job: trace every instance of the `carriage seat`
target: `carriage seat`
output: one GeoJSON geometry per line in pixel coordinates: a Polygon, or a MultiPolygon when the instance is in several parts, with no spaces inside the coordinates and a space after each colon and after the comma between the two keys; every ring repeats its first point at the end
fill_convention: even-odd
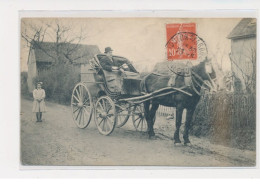
{"type": "MultiPolygon", "coordinates": [[[[121,94],[138,95],[140,94],[139,86],[141,79],[140,80],[140,75],[130,62],[129,60],[123,57],[117,56],[113,56],[113,61],[122,65],[125,63],[129,66],[129,71],[126,71],[122,72],[117,70],[115,71],[110,72],[105,70],[102,70],[104,74],[107,85],[110,91],[115,92],[120,92],[121,94]]],[[[104,54],[98,54],[97,57],[98,61],[97,61],[100,68],[102,69],[102,67],[100,64],[100,59],[106,55],[104,54]]]]}

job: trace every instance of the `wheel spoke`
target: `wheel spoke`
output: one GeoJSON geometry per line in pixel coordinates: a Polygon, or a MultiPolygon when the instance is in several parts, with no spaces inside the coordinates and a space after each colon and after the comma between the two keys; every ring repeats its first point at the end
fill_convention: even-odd
{"type": "Polygon", "coordinates": [[[114,113],[110,113],[112,114],[107,114],[107,118],[108,117],[114,116],[114,113]]]}
{"type": "Polygon", "coordinates": [[[106,112],[107,112],[108,114],[111,109],[112,107],[111,104],[106,112]]]}
{"type": "Polygon", "coordinates": [[[73,98],[75,98],[79,104],[80,100],[74,95],[73,94],[73,98]]]}
{"type": "Polygon", "coordinates": [[[99,127],[101,124],[104,120],[105,119],[101,119],[101,120],[98,124],[99,127]]]}
{"type": "Polygon", "coordinates": [[[82,86],[78,86],[78,89],[77,87],[79,95],[78,96],[79,100],[81,100],[81,88],[80,87],[82,86]]]}
{"type": "Polygon", "coordinates": [[[103,112],[103,111],[97,108],[96,109],[99,114],[103,112]]]}
{"type": "Polygon", "coordinates": [[[90,112],[86,111],[87,110],[83,108],[82,110],[83,110],[84,117],[88,115],[84,115],[86,114],[90,115],[90,112]]]}
{"type": "Polygon", "coordinates": [[[80,107],[76,107],[78,108],[72,112],[74,113],[80,109],[80,107]]]}
{"type": "Polygon", "coordinates": [[[90,98],[86,98],[83,103],[84,107],[85,106],[87,102],[89,99],[90,98]]]}
{"type": "Polygon", "coordinates": [[[144,121],[142,119],[141,127],[141,131],[143,131],[144,121]]]}
{"type": "Polygon", "coordinates": [[[85,98],[83,97],[85,96],[84,93],[84,88],[85,87],[81,86],[81,94],[82,102],[83,102],[85,98]]]}
{"type": "Polygon", "coordinates": [[[82,111],[83,124],[85,124],[85,112],[83,108],[82,111]]]}
{"type": "Polygon", "coordinates": [[[80,99],[82,102],[83,98],[82,86],[79,86],[79,89],[80,99]]]}
{"type": "Polygon", "coordinates": [[[103,112],[104,110],[104,109],[101,103],[99,101],[98,104],[101,108],[103,112]]]}
{"type": "Polygon", "coordinates": [[[122,111],[124,110],[120,109],[116,111],[118,112],[116,113],[121,114],[121,112],[124,112],[122,111]]]}
{"type": "Polygon", "coordinates": [[[106,119],[104,119],[102,130],[105,131],[105,128],[104,130],[106,123],[106,119]]]}
{"type": "Polygon", "coordinates": [[[133,121],[136,122],[136,120],[141,119],[139,116],[133,121]]]}
{"type": "Polygon", "coordinates": [[[79,109],[78,115],[77,113],[76,119],[77,121],[80,111],[79,109]]]}
{"type": "Polygon", "coordinates": [[[140,119],[136,127],[137,129],[139,127],[140,123],[142,120],[143,119],[140,119]]]}
{"type": "Polygon", "coordinates": [[[78,99],[80,96],[77,88],[75,89],[78,99]]]}
{"type": "Polygon", "coordinates": [[[86,113],[90,114],[90,111],[85,108],[87,107],[83,107],[83,109],[84,109],[86,113]]]}
{"type": "Polygon", "coordinates": [[[78,112],[80,112],[79,120],[79,124],[81,124],[82,111],[82,109],[78,112]]]}
{"type": "Polygon", "coordinates": [[[112,126],[110,125],[113,124],[112,120],[108,117],[108,119],[107,119],[107,124],[109,126],[109,130],[111,130],[112,129],[112,126]],[[110,124],[111,123],[111,124],[110,124]]]}
{"type": "Polygon", "coordinates": [[[107,117],[107,121],[108,119],[112,124],[113,122],[113,120],[109,117],[107,117]]]}
{"type": "Polygon", "coordinates": [[[102,103],[101,103],[103,106],[103,110],[106,111],[106,105],[103,99],[102,98],[102,103]]]}

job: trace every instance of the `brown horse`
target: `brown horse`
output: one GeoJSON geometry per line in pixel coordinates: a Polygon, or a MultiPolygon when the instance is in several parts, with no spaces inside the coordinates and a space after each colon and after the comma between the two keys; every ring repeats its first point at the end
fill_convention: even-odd
{"type": "MultiPolygon", "coordinates": [[[[185,109],[187,110],[185,128],[183,136],[184,142],[185,145],[190,143],[189,136],[189,132],[194,111],[199,101],[201,95],[200,92],[203,86],[210,88],[214,86],[213,80],[211,80],[216,78],[216,74],[209,60],[206,59],[197,65],[190,68],[190,85],[185,84],[185,75],[177,75],[173,73],[172,75],[176,75],[174,87],[179,88],[188,93],[177,92],[169,95],[158,97],[150,101],[144,102],[145,116],[148,126],[148,130],[149,138],[155,135],[153,127],[154,125],[156,112],[160,104],[161,105],[171,107],[176,107],[176,130],[173,137],[175,143],[181,143],[179,132],[181,124],[183,111],[185,109]],[[205,83],[209,81],[211,83],[205,83]]],[[[167,76],[152,73],[146,77],[144,85],[148,93],[161,89],[166,87],[169,83],[170,76],[167,76]]]]}

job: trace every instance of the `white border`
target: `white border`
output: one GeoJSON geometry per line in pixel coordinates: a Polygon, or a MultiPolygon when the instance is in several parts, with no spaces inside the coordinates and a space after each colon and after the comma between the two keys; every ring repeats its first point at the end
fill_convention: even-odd
{"type": "MultiPolygon", "coordinates": [[[[98,17],[96,16],[116,17],[120,16],[125,17],[137,16],[152,17],[172,17],[250,17],[259,17],[260,2],[256,0],[249,1],[231,1],[227,2],[221,1],[190,1],[192,0],[180,1],[161,0],[139,1],[135,0],[119,1],[114,0],[108,1],[103,0],[87,1],[73,0],[75,1],[60,1],[44,0],[34,1],[30,0],[26,1],[14,1],[2,0],[0,3],[0,13],[1,23],[0,34],[1,38],[0,51],[3,52],[0,70],[1,79],[0,88],[1,105],[0,114],[0,177],[10,177],[17,178],[22,177],[41,178],[53,178],[57,177],[70,178],[86,177],[93,178],[105,177],[110,178],[126,177],[130,178],[134,177],[145,178],[173,178],[222,177],[231,177],[235,178],[250,177],[260,177],[260,172],[259,165],[255,168],[248,169],[226,168],[168,168],[158,167],[153,168],[139,167],[120,168],[120,170],[113,168],[108,168],[101,170],[58,170],[54,167],[47,168],[52,170],[20,170],[19,142],[20,138],[19,121],[20,99],[19,95],[20,87],[19,79],[20,69],[19,67],[20,63],[19,57],[20,49],[20,34],[19,21],[21,17],[30,16],[43,16],[43,13],[51,17],[58,15],[71,17],[74,16],[89,16],[98,17]],[[250,9],[254,9],[258,12],[250,13],[250,9]],[[240,9],[239,13],[230,9],[240,9]],[[174,12],[168,11],[175,8],[174,12]],[[48,10],[47,12],[39,11],[41,10],[48,10]],[[70,12],[67,10],[75,10],[70,12]],[[87,12],[82,10],[90,10],[87,12]],[[59,12],[50,11],[55,10],[59,12]]],[[[257,139],[257,154],[259,154],[259,138],[257,139]]],[[[257,75],[257,88],[259,86],[259,75],[257,75]]],[[[257,136],[259,136],[259,125],[257,128],[257,136]]],[[[259,102],[257,102],[257,110],[259,110],[259,102]]],[[[257,165],[259,162],[259,155],[257,157],[257,165]]],[[[83,167],[76,167],[78,169],[86,169],[83,167]]],[[[259,89],[257,89],[257,98],[259,94],[259,89]]],[[[259,122],[257,117],[257,123],[259,122]]],[[[75,167],[69,167],[71,169],[75,167]]]]}
{"type": "Polygon", "coordinates": [[[48,18],[53,17],[75,17],[79,18],[88,17],[97,17],[108,18],[113,17],[111,18],[122,17],[163,17],[186,18],[234,18],[253,17],[257,17],[257,11],[254,9],[241,9],[240,11],[236,11],[228,9],[218,10],[211,10],[200,9],[196,10],[106,10],[84,11],[48,11],[42,11],[26,10],[28,11],[23,10],[19,11],[20,17],[44,17],[48,18]]]}

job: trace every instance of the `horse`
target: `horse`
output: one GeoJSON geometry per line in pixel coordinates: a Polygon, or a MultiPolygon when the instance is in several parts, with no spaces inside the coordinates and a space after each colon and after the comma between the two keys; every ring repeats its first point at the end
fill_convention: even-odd
{"type": "MultiPolygon", "coordinates": [[[[148,127],[147,131],[150,139],[155,136],[153,125],[154,126],[156,112],[160,104],[161,105],[171,107],[176,107],[176,129],[173,138],[175,144],[181,144],[179,133],[182,119],[183,110],[186,109],[187,110],[185,127],[183,137],[184,141],[184,145],[190,145],[189,134],[193,114],[201,96],[201,88],[204,86],[211,90],[214,86],[214,79],[216,78],[216,74],[211,63],[209,59],[205,58],[204,60],[197,65],[190,67],[190,85],[185,85],[185,75],[177,75],[174,73],[171,74],[176,76],[175,81],[174,87],[179,88],[187,93],[180,92],[178,91],[172,94],[167,95],[155,98],[151,100],[144,102],[144,114],[148,127]]],[[[167,87],[170,78],[171,77],[154,73],[151,73],[145,77],[144,87],[148,93],[167,87]]],[[[168,67],[172,73],[173,71],[168,67]]]]}

